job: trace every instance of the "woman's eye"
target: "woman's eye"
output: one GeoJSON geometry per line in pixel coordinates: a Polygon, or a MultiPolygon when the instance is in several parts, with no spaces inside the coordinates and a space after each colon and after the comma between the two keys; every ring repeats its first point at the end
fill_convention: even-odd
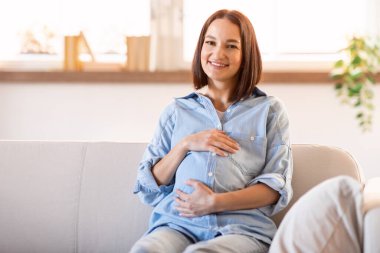
{"type": "Polygon", "coordinates": [[[235,45],[227,45],[227,48],[231,48],[235,49],[239,48],[235,45]]]}
{"type": "Polygon", "coordinates": [[[213,41],[205,41],[205,44],[210,45],[215,45],[215,42],[213,41]]]}

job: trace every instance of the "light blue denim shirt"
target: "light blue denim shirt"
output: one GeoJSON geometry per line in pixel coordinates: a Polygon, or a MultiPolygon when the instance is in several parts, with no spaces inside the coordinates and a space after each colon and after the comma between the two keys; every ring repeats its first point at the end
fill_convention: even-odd
{"type": "Polygon", "coordinates": [[[144,203],[154,206],[149,225],[148,233],[161,226],[168,226],[180,231],[196,242],[202,240],[207,240],[221,234],[243,234],[252,236],[266,243],[270,243],[277,229],[270,217],[284,208],[290,201],[292,194],[291,182],[292,174],[292,156],[289,138],[289,124],[287,115],[284,107],[278,99],[267,95],[256,88],[254,94],[247,99],[236,102],[229,107],[220,120],[210,99],[198,93],[192,93],[186,97],[178,98],[165,109],[160,118],[159,123],[152,140],[148,145],[138,169],[137,183],[134,191],[144,203]],[[183,183],[189,179],[194,179],[202,182],[217,193],[234,191],[245,188],[258,183],[263,183],[279,192],[280,198],[276,204],[256,209],[223,212],[192,218],[181,217],[175,207],[175,188],[191,194],[193,188],[183,183]],[[209,152],[200,152],[192,151],[188,152],[178,168],[174,177],[169,185],[158,186],[151,172],[151,168],[161,159],[184,137],[208,129],[221,129],[240,144],[240,149],[237,153],[222,157],[209,152]]]}

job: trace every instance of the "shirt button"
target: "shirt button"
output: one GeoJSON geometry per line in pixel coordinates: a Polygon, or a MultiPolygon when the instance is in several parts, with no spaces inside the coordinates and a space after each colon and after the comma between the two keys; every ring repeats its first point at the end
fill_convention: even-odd
{"type": "Polygon", "coordinates": [[[213,151],[212,156],[216,156],[216,152],[215,154],[213,151]]]}
{"type": "Polygon", "coordinates": [[[251,141],[255,140],[255,138],[256,137],[252,136],[250,138],[251,141]]]}
{"type": "Polygon", "coordinates": [[[209,177],[213,176],[213,174],[214,173],[210,172],[208,174],[209,177]]]}
{"type": "Polygon", "coordinates": [[[221,124],[219,124],[215,127],[220,130],[222,129],[221,124]]]}
{"type": "Polygon", "coordinates": [[[228,109],[225,111],[229,113],[231,110],[232,109],[228,109]]]}

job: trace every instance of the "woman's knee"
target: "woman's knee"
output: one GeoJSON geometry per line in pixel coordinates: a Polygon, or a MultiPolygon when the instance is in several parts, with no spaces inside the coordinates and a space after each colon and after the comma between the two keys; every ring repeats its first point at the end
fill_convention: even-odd
{"type": "Polygon", "coordinates": [[[161,252],[170,253],[174,253],[181,252],[191,243],[189,239],[184,235],[178,231],[172,229],[170,228],[164,227],[158,229],[147,235],[139,239],[131,249],[130,253],[163,253],[161,252]]]}
{"type": "Polygon", "coordinates": [[[142,243],[139,241],[134,244],[134,245],[131,249],[129,253],[149,253],[156,252],[152,246],[147,244],[142,243]]]}

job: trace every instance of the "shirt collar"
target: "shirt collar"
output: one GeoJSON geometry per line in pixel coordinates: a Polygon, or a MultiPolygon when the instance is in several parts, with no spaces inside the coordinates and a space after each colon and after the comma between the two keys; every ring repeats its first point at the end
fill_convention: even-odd
{"type": "Polygon", "coordinates": [[[185,96],[179,97],[175,97],[175,99],[186,99],[198,97],[200,95],[196,92],[191,92],[191,93],[185,96]]]}
{"type": "MultiPolygon", "coordinates": [[[[265,96],[266,96],[268,95],[257,87],[255,87],[252,94],[255,98],[265,96]]],[[[179,97],[174,98],[176,99],[183,99],[196,98],[200,96],[200,94],[196,92],[191,92],[191,93],[185,96],[179,97]]]]}
{"type": "Polygon", "coordinates": [[[266,96],[268,95],[257,87],[256,86],[253,92],[253,96],[256,97],[266,96]]]}

